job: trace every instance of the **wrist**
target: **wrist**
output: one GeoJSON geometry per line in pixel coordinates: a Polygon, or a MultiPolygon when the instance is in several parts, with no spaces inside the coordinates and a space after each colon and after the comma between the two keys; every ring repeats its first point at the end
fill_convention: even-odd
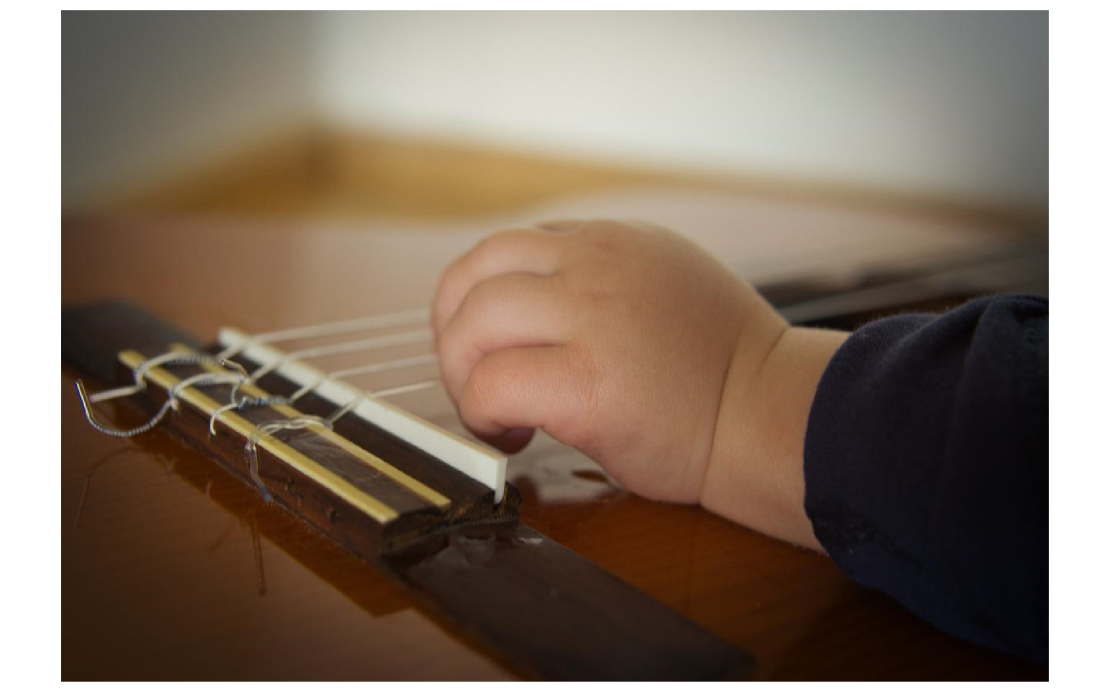
{"type": "Polygon", "coordinates": [[[783,321],[778,329],[766,335],[765,352],[760,357],[757,326],[744,328],[727,374],[700,500],[703,508],[761,532],[806,547],[821,550],[804,509],[803,453],[808,418],[818,383],[831,357],[848,335],[840,332],[789,327],[783,321]]]}

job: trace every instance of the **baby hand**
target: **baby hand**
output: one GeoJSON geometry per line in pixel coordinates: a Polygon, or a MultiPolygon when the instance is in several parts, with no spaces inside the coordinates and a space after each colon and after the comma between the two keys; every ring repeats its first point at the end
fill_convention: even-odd
{"type": "Polygon", "coordinates": [[[737,376],[753,377],[788,326],[751,287],[691,242],[667,230],[642,224],[596,221],[556,223],[499,232],[485,239],[444,271],[433,306],[433,322],[444,382],[466,426],[479,437],[510,452],[525,447],[537,427],[588,455],[631,492],[654,499],[690,503],[701,501],[729,375],[735,358],[737,376]]]}

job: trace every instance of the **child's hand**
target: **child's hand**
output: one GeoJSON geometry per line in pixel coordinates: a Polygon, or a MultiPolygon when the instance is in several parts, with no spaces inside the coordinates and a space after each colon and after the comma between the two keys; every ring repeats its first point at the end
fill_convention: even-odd
{"type": "Polygon", "coordinates": [[[751,340],[763,353],[776,339],[785,324],[746,284],[695,246],[668,231],[640,225],[598,222],[506,231],[488,237],[445,271],[437,294],[433,316],[444,381],[467,427],[484,439],[511,451],[525,446],[535,426],[592,457],[627,488],[645,497],[685,502],[698,502],[708,462],[725,378],[745,320],[751,319],[751,340]]]}
{"type": "MultiPolygon", "coordinates": [[[[788,325],[751,287],[686,239],[653,226],[612,222],[560,223],[500,232],[487,238],[445,271],[434,302],[433,319],[444,382],[466,426],[480,437],[508,451],[524,447],[537,427],[595,459],[609,474],[634,493],[655,499],[702,504],[741,522],[771,530],[738,510],[750,496],[766,496],[771,484],[752,487],[750,472],[772,448],[752,449],[751,441],[767,441],[752,432],[747,419],[771,398],[758,387],[774,383],[761,374],[776,347],[787,345],[788,325]],[[745,484],[748,491],[728,505],[726,487],[745,484]],[[742,466],[720,460],[743,460],[742,466]]],[[[804,420],[823,364],[809,386],[804,420]]],[[[782,395],[774,405],[776,415],[782,413],[782,395]]]]}

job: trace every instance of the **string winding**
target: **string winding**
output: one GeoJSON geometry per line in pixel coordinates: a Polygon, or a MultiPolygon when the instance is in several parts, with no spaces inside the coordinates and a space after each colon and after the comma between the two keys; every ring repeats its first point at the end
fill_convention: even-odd
{"type": "MultiPolygon", "coordinates": [[[[324,375],[318,380],[301,387],[289,396],[266,395],[257,397],[238,395],[240,391],[290,361],[415,344],[431,339],[430,328],[320,346],[285,354],[257,368],[252,374],[231,358],[254,342],[309,339],[419,324],[427,321],[427,312],[424,308],[385,315],[378,315],[317,325],[266,332],[247,337],[214,355],[192,351],[171,351],[146,359],[133,369],[133,384],[88,395],[81,379],[75,383],[87,422],[99,432],[115,437],[130,438],[146,432],[158,425],[170,411],[179,409],[179,397],[184,389],[231,385],[228,401],[210,414],[209,434],[217,436],[216,426],[222,414],[260,407],[291,404],[319,387],[326,380],[355,375],[376,373],[438,363],[438,356],[430,353],[343,369],[324,375]],[[156,413],[146,423],[127,429],[120,429],[100,423],[93,412],[93,404],[138,394],[147,388],[147,374],[158,366],[215,365],[233,372],[202,372],[179,381],[168,392],[168,396],[156,413]]],[[[246,451],[250,461],[250,474],[269,502],[271,496],[260,477],[256,446],[261,439],[278,431],[316,426],[331,430],[335,422],[366,399],[384,397],[428,388],[436,384],[432,379],[375,391],[364,392],[326,418],[309,415],[260,422],[247,440],[246,451]]]]}
{"type": "Polygon", "coordinates": [[[200,352],[173,351],[150,358],[139,364],[133,371],[134,385],[103,391],[90,395],[80,379],[75,382],[85,417],[88,423],[99,432],[119,438],[130,438],[151,430],[164,419],[169,411],[178,409],[178,395],[183,389],[193,386],[201,387],[234,382],[241,384],[249,378],[243,367],[236,363],[200,352]],[[129,429],[120,429],[102,424],[95,417],[92,406],[97,403],[134,395],[147,389],[146,374],[155,368],[166,365],[201,365],[212,364],[241,370],[236,374],[201,373],[183,380],[169,390],[168,396],[155,415],[145,423],[129,429]]]}
{"type": "Polygon", "coordinates": [[[272,420],[259,423],[247,439],[245,451],[249,461],[249,468],[250,476],[261,491],[265,501],[270,504],[273,498],[259,473],[259,462],[257,452],[257,444],[263,438],[282,430],[296,430],[318,426],[328,430],[333,430],[333,422],[309,414],[289,419],[281,420],[272,420]]]}

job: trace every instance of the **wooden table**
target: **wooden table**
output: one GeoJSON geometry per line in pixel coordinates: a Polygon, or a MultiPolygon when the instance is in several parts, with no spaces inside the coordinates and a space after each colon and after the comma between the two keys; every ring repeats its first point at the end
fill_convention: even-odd
{"type": "MultiPolygon", "coordinates": [[[[75,372],[62,366],[62,659],[64,679],[515,679],[499,658],[463,640],[457,629],[420,609],[406,590],[279,509],[265,505],[259,494],[160,429],[126,441],[102,436],[85,425],[73,386],[75,372]]],[[[949,638],[915,618],[887,597],[848,582],[828,559],[754,533],[693,507],[658,504],[631,496],[608,482],[596,464],[555,442],[542,438],[511,462],[509,480],[523,493],[525,522],[757,657],[756,678],[843,679],[1046,678],[1048,671],[949,638]]],[[[140,303],[202,339],[212,339],[220,325],[235,325],[250,332],[426,305],[442,267],[498,221],[420,229],[397,224],[341,225],[237,220],[84,219],[63,222],[62,295],[65,304],[117,296],[140,303]]],[[[740,269],[760,248],[750,226],[776,213],[766,204],[744,202],[741,231],[713,230],[711,213],[656,210],[665,200],[651,195],[643,211],[677,225],[693,216],[696,236],[740,269]]],[[[898,233],[902,249],[929,254],[1008,233],[916,219],[898,233]]],[[[889,230],[899,222],[850,214],[838,231],[816,230],[825,250],[854,237],[850,230],[889,230]]],[[[414,396],[408,406],[429,419],[454,420],[450,405],[441,393],[414,396]]],[[[128,424],[144,421],[131,407],[109,405],[107,419],[128,424]]],[[[794,239],[787,242],[802,260],[810,253],[794,239]]]]}

